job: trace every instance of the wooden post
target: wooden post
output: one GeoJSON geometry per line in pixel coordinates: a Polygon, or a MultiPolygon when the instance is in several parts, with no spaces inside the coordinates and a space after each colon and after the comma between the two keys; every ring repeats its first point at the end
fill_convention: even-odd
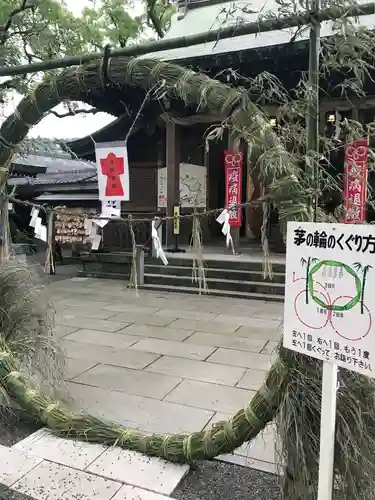
{"type": "MultiPolygon", "coordinates": [[[[167,178],[167,214],[169,217],[173,217],[174,206],[180,204],[180,127],[176,124],[170,121],[166,121],[166,156],[167,178]]],[[[173,226],[173,220],[167,222],[166,240],[168,247],[172,247],[174,243],[173,226]]]]}
{"type": "MultiPolygon", "coordinates": [[[[232,226],[231,229],[231,233],[233,241],[235,253],[238,254],[240,253],[240,227],[236,226],[232,226]]],[[[234,154],[240,150],[240,145],[239,140],[234,138],[233,134],[229,133],[228,138],[228,148],[232,150],[233,150],[234,154]]],[[[245,161],[243,161],[243,168],[245,168],[245,161]]],[[[241,200],[242,198],[242,192],[241,194],[241,200]]]]}
{"type": "MultiPolygon", "coordinates": [[[[8,204],[7,197],[3,191],[0,195],[0,264],[10,259],[11,243],[10,232],[9,225],[9,221],[8,204]]],[[[6,188],[5,184],[4,191],[6,188]]]]}
{"type": "Polygon", "coordinates": [[[137,285],[141,286],[144,285],[144,249],[142,245],[137,245],[136,248],[136,263],[137,281],[137,285]]]}
{"type": "Polygon", "coordinates": [[[55,258],[55,244],[54,246],[55,238],[55,234],[54,221],[55,215],[54,211],[49,211],[47,214],[47,244],[46,261],[49,267],[48,271],[50,275],[56,275],[55,258]]]}

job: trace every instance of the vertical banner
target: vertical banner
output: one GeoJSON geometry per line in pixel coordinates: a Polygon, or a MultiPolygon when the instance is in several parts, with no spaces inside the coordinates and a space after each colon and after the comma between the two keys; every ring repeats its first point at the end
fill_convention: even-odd
{"type": "Polygon", "coordinates": [[[130,201],[129,170],[127,148],[125,142],[110,142],[108,143],[96,143],[96,158],[99,194],[99,199],[104,202],[116,200],[119,201],[130,201]]]}
{"type": "Polygon", "coordinates": [[[237,207],[234,206],[242,204],[242,176],[243,154],[242,152],[235,152],[231,150],[226,150],[224,159],[225,173],[225,185],[226,189],[225,198],[225,205],[229,213],[229,224],[232,226],[241,226],[242,222],[242,207],[237,207]]]}
{"type": "Polygon", "coordinates": [[[179,235],[180,233],[180,207],[179,205],[175,205],[174,207],[173,205],[173,234],[175,235],[179,235]]]}
{"type": "Polygon", "coordinates": [[[368,169],[367,170],[368,148],[368,139],[362,139],[350,143],[345,146],[344,177],[344,193],[345,223],[351,224],[360,223],[365,221],[366,215],[367,189],[368,169]]]}

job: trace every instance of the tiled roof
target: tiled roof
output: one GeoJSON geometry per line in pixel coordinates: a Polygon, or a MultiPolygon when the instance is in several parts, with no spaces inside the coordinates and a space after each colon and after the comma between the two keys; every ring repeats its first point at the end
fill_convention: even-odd
{"type": "Polygon", "coordinates": [[[12,162],[13,166],[38,167],[45,170],[43,173],[39,173],[36,177],[17,177],[9,179],[9,185],[61,185],[85,182],[97,182],[96,169],[96,163],[78,159],[73,156],[61,141],[55,141],[48,139],[36,138],[38,139],[27,139],[22,143],[18,153],[13,157],[12,162]]]}
{"type": "Polygon", "coordinates": [[[47,172],[65,172],[79,169],[81,170],[96,169],[95,163],[87,161],[72,158],[69,154],[65,158],[31,154],[24,155],[16,154],[11,162],[15,165],[21,165],[41,167],[45,167],[47,172]]]}
{"type": "Polygon", "coordinates": [[[31,138],[27,137],[27,138],[23,140],[21,144],[19,145],[18,150],[21,154],[23,156],[31,154],[52,156],[53,157],[67,158],[71,158],[71,155],[67,149],[64,145],[63,141],[55,139],[56,140],[38,137],[39,138],[31,138]]]}
{"type": "Polygon", "coordinates": [[[63,185],[86,182],[97,182],[96,169],[96,164],[92,162],[74,158],[72,154],[63,149],[63,145],[56,141],[52,141],[47,139],[27,139],[22,144],[19,152],[13,158],[11,163],[15,166],[37,167],[44,169],[44,173],[40,173],[33,177],[15,177],[9,179],[9,184],[14,186],[29,185],[37,186],[46,185],[63,185]]]}
{"type": "Polygon", "coordinates": [[[12,178],[8,180],[9,185],[15,185],[19,186],[24,185],[31,185],[35,186],[40,185],[64,185],[84,182],[97,183],[97,176],[96,169],[92,169],[90,170],[86,169],[81,171],[77,170],[72,172],[64,172],[40,174],[35,177],[26,177],[12,178]]]}

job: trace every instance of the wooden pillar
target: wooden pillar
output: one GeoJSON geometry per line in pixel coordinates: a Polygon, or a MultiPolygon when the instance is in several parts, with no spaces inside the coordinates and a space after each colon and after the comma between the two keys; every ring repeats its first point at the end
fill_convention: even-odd
{"type": "MultiPolygon", "coordinates": [[[[171,217],[173,216],[173,205],[179,205],[180,201],[180,140],[180,136],[181,134],[179,125],[176,124],[170,121],[166,121],[166,156],[167,178],[167,215],[171,217]]],[[[172,247],[174,243],[173,226],[173,221],[168,221],[166,235],[168,247],[172,247]]]]}
{"type": "MultiPolygon", "coordinates": [[[[235,251],[236,255],[240,253],[240,227],[236,226],[231,226],[231,233],[233,241],[235,251]]],[[[228,148],[234,152],[238,152],[240,149],[240,141],[233,136],[233,134],[229,133],[228,138],[228,148]]],[[[245,168],[245,157],[243,161],[243,167],[241,168],[245,168]]],[[[241,199],[242,197],[242,192],[241,194],[241,199]]]]}

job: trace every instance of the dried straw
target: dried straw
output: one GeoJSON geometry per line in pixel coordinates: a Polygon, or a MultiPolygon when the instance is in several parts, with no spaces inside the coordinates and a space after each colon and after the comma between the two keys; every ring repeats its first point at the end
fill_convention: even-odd
{"type": "Polygon", "coordinates": [[[21,373],[16,359],[8,348],[4,340],[0,337],[0,383],[7,393],[28,415],[58,434],[67,437],[74,437],[85,441],[117,446],[174,461],[188,461],[196,459],[211,459],[221,454],[232,452],[243,443],[254,438],[274,416],[286,386],[288,369],[284,362],[279,359],[272,367],[265,382],[246,407],[240,410],[230,420],[220,422],[203,431],[188,434],[150,435],[140,431],[129,429],[115,423],[102,421],[90,415],[74,414],[57,401],[45,395],[29,377],[21,373]]]}
{"type": "MultiPolygon", "coordinates": [[[[287,470],[285,476],[284,494],[288,500],[312,500],[317,498],[320,434],[320,418],[322,383],[322,362],[283,348],[280,356],[290,368],[289,380],[285,394],[277,416],[277,426],[282,445],[281,456],[287,460],[287,470]]],[[[375,495],[375,462],[374,458],[375,446],[375,380],[347,370],[340,370],[337,400],[335,461],[334,465],[340,500],[372,500],[375,495]]]]}
{"type": "MultiPolygon", "coordinates": [[[[270,202],[266,201],[262,203],[263,211],[263,217],[261,229],[261,241],[263,253],[263,275],[264,279],[270,278],[271,280],[273,277],[273,271],[272,262],[270,261],[269,246],[268,237],[268,233],[270,214],[270,202]]],[[[265,188],[262,183],[262,199],[265,195],[265,188]]]]}
{"type": "Polygon", "coordinates": [[[55,274],[55,265],[53,249],[54,235],[54,211],[49,211],[47,215],[47,245],[45,262],[44,269],[45,273],[55,274]]]}
{"type": "Polygon", "coordinates": [[[138,288],[138,277],[136,261],[137,253],[135,235],[133,227],[132,219],[132,215],[128,216],[129,229],[131,237],[132,247],[132,255],[131,272],[129,282],[129,287],[130,289],[134,287],[136,294],[137,297],[139,297],[138,288]]]}
{"type": "Polygon", "coordinates": [[[65,365],[65,358],[57,342],[54,332],[53,310],[50,306],[48,296],[44,287],[36,285],[37,277],[28,267],[15,261],[7,261],[0,266],[0,315],[1,335],[9,351],[14,355],[22,370],[26,372],[37,380],[48,393],[54,390],[62,391],[64,385],[63,380],[65,365]]]}
{"type": "MultiPolygon", "coordinates": [[[[319,364],[299,355],[289,358],[284,354],[270,370],[266,382],[245,409],[241,410],[231,419],[198,433],[167,436],[150,436],[84,415],[74,415],[33,385],[29,377],[19,373],[19,355],[27,356],[27,341],[34,347],[36,339],[44,337],[46,325],[32,322],[36,312],[27,303],[23,312],[19,307],[19,294],[23,297],[24,282],[15,285],[11,279],[7,287],[14,303],[1,293],[0,300],[7,302],[7,307],[0,307],[0,324],[4,324],[0,349],[0,383],[5,391],[33,417],[57,432],[90,441],[112,444],[175,460],[189,460],[195,458],[209,458],[231,451],[242,443],[255,437],[280,409],[280,429],[288,464],[287,477],[293,480],[285,485],[291,500],[309,500],[315,498],[320,418],[321,368],[319,364]],[[19,317],[25,318],[19,328],[10,325],[19,322],[19,317]],[[26,340],[16,343],[19,336],[26,340]]],[[[259,165],[270,202],[278,209],[282,231],[289,220],[306,221],[312,220],[309,188],[301,188],[301,171],[293,154],[287,152],[265,115],[251,100],[247,89],[230,87],[201,74],[170,63],[146,59],[115,58],[109,61],[108,77],[114,87],[133,96],[137,87],[142,96],[163,81],[163,95],[172,103],[176,99],[200,112],[227,117],[226,124],[235,139],[244,141],[250,150],[260,150],[259,165]]],[[[335,467],[342,477],[341,499],[345,500],[371,500],[374,490],[374,381],[346,371],[339,391],[335,467]]],[[[39,122],[48,111],[65,99],[82,101],[91,104],[90,95],[103,93],[99,59],[83,65],[78,69],[69,69],[37,87],[33,94],[22,99],[16,111],[4,121],[1,128],[0,145],[0,193],[4,187],[14,146],[24,139],[31,127],[39,122]]],[[[0,269],[0,293],[5,285],[10,273],[4,268],[0,269]]],[[[45,349],[51,349],[49,337],[45,349]]]]}
{"type": "MultiPolygon", "coordinates": [[[[248,91],[242,88],[234,88],[212,79],[206,75],[189,70],[175,64],[147,59],[133,59],[124,57],[109,60],[108,76],[114,87],[123,89],[125,102],[127,91],[133,96],[138,87],[141,102],[147,92],[158,87],[163,83],[163,96],[172,102],[176,99],[181,100],[188,106],[195,107],[200,112],[226,117],[225,124],[230,130],[234,142],[243,140],[250,150],[260,150],[260,170],[269,173],[264,175],[271,198],[275,203],[283,220],[309,220],[308,193],[299,186],[299,168],[293,156],[286,151],[279,138],[270,125],[267,117],[250,99],[248,91]],[[293,192],[293,205],[289,204],[293,192]]],[[[31,126],[37,124],[49,110],[64,100],[79,100],[90,104],[90,94],[103,92],[100,70],[101,59],[80,66],[79,72],[75,69],[68,69],[38,86],[33,93],[22,100],[13,114],[2,123],[0,142],[0,164],[7,165],[12,153],[12,147],[7,147],[3,144],[15,145],[25,138],[31,126]]],[[[157,112],[161,113],[160,107],[156,106],[157,112]]]]}
{"type": "Polygon", "coordinates": [[[192,280],[194,283],[198,283],[199,290],[199,294],[205,293],[205,294],[209,293],[206,278],[206,274],[205,263],[203,253],[202,231],[199,216],[193,216],[192,233],[189,251],[190,250],[193,250],[192,276],[192,280]]]}

